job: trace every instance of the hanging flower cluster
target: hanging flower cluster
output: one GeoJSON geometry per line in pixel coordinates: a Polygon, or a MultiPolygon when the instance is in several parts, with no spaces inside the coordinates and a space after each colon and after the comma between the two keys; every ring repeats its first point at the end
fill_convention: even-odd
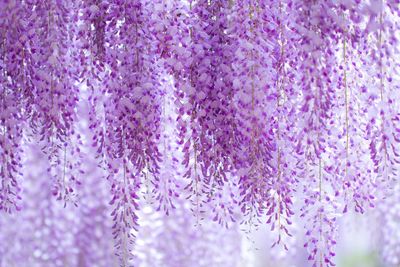
{"type": "Polygon", "coordinates": [[[64,201],[73,201],[79,181],[79,137],[74,134],[75,109],[78,99],[77,74],[78,67],[73,65],[72,54],[74,45],[72,41],[73,27],[73,1],[68,4],[43,1],[9,1],[1,3],[2,21],[1,25],[2,45],[2,91],[3,137],[2,149],[5,157],[3,161],[4,172],[4,182],[2,192],[8,192],[9,196],[5,195],[3,209],[9,210],[9,205],[14,205],[12,199],[17,198],[17,187],[16,179],[18,171],[21,136],[24,128],[27,139],[33,138],[35,142],[41,142],[42,150],[47,154],[49,163],[48,172],[52,174],[53,184],[53,194],[64,201]]]}
{"type": "Polygon", "coordinates": [[[103,192],[111,207],[111,229],[116,253],[122,267],[134,264],[135,235],[140,235],[139,216],[143,204],[172,217],[181,217],[178,210],[189,205],[198,226],[205,220],[212,220],[228,228],[243,224],[252,227],[267,224],[273,233],[273,245],[289,250],[293,221],[304,225],[305,249],[313,266],[335,266],[334,261],[338,219],[350,210],[361,213],[375,206],[385,209],[386,202],[380,202],[395,188],[400,160],[400,136],[398,42],[400,4],[395,0],[345,1],[296,0],[218,0],[179,1],[122,0],[24,1],[7,0],[0,3],[0,208],[8,214],[20,209],[22,183],[29,183],[30,174],[22,173],[24,148],[37,142],[47,158],[43,183],[58,200],[78,206],[82,227],[75,229],[79,237],[76,242],[80,254],[78,266],[85,266],[103,256],[90,249],[89,240],[99,238],[92,228],[91,214],[101,227],[107,227],[102,218],[107,207],[92,198],[97,179],[107,180],[110,187],[108,195],[103,192]]]}

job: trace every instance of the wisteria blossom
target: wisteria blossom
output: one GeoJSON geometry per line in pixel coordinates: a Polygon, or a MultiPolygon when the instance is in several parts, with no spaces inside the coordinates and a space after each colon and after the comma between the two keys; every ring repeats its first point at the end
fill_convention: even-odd
{"type": "Polygon", "coordinates": [[[271,251],[306,254],[311,267],[335,266],[340,218],[352,212],[365,216],[372,211],[382,219],[382,255],[387,263],[399,263],[399,246],[394,237],[398,235],[398,170],[400,162],[399,28],[400,4],[399,0],[335,1],[309,0],[71,0],[2,0],[0,4],[0,213],[0,243],[14,243],[9,246],[0,245],[0,266],[154,266],[237,266],[242,260],[241,235],[249,237],[252,231],[264,225],[270,230],[271,251]],[[293,244],[304,239],[300,249],[293,244]]]}

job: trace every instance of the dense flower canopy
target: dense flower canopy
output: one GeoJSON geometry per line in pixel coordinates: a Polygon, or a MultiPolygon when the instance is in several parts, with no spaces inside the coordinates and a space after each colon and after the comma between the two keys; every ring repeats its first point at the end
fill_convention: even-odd
{"type": "MultiPolygon", "coordinates": [[[[140,258],[144,242],[164,256],[153,260],[163,266],[235,266],[240,258],[220,259],[215,250],[204,245],[209,239],[230,253],[239,247],[237,229],[241,226],[251,229],[266,224],[271,230],[272,246],[291,251],[295,235],[300,236],[311,266],[333,266],[338,232],[338,220],[351,210],[361,214],[374,208],[387,219],[383,239],[389,239],[398,222],[400,145],[400,90],[399,62],[400,2],[396,0],[348,0],[332,1],[310,0],[166,0],[0,0],[0,212],[0,241],[14,237],[18,244],[24,244],[26,256],[0,245],[0,266],[135,266],[152,260],[140,258]],[[45,247],[10,224],[20,220],[24,232],[39,232],[40,238],[48,240],[45,247]],[[184,258],[181,249],[202,250],[198,254],[188,253],[199,259],[209,254],[208,261],[184,258]],[[159,221],[163,229],[145,242],[146,231],[153,231],[159,221]],[[176,244],[176,248],[154,243],[154,237],[176,244]],[[293,223],[304,228],[295,231],[293,223]],[[155,224],[146,226],[146,218],[155,224]]],[[[384,241],[383,255],[393,264],[398,264],[399,242],[384,241]]]]}

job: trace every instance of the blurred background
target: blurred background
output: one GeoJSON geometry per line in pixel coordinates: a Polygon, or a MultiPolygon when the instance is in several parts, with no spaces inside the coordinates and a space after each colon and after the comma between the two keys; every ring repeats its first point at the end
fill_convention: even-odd
{"type": "MultiPolygon", "coordinates": [[[[64,207],[63,203],[52,197],[48,179],[41,179],[47,172],[38,168],[32,168],[24,172],[31,178],[24,185],[22,196],[22,209],[19,213],[0,216],[0,267],[52,267],[56,266],[75,267],[118,267],[119,263],[113,252],[112,224],[110,213],[107,181],[98,178],[96,168],[87,171],[86,182],[91,185],[86,187],[77,206],[69,205],[64,207]]],[[[184,199],[177,203],[176,208],[167,215],[156,211],[150,203],[144,198],[139,216],[140,232],[136,234],[136,244],[133,249],[134,258],[131,263],[138,267],[196,267],[200,266],[217,267],[298,267],[312,266],[307,259],[307,255],[300,237],[305,235],[302,227],[294,224],[292,230],[294,237],[287,240],[288,252],[281,247],[270,248],[275,237],[264,224],[256,229],[233,224],[227,229],[210,220],[203,220],[200,224],[190,210],[190,206],[184,199]]],[[[337,241],[337,251],[336,263],[338,267],[381,267],[396,266],[397,259],[396,242],[390,247],[384,237],[385,216],[372,209],[369,213],[362,215],[349,213],[346,217],[341,218],[337,241]]],[[[42,153],[32,151],[26,158],[35,162],[40,167],[40,160],[46,160],[42,153]]],[[[395,234],[400,232],[395,223],[391,236],[397,243],[399,239],[395,234]]]]}

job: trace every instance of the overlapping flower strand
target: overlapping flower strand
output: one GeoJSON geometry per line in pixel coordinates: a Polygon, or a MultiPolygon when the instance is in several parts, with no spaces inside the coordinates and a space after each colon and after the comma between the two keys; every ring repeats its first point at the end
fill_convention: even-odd
{"type": "Polygon", "coordinates": [[[299,75],[298,85],[303,95],[299,104],[299,127],[300,131],[298,153],[302,162],[302,171],[303,201],[300,217],[307,221],[305,225],[307,242],[303,245],[308,249],[309,259],[313,262],[313,266],[334,266],[333,260],[337,224],[337,219],[335,214],[338,207],[338,201],[339,191],[335,188],[336,181],[339,177],[332,167],[332,163],[335,159],[336,149],[333,145],[330,127],[334,126],[333,112],[335,108],[336,82],[334,78],[337,71],[337,64],[335,50],[337,43],[337,26],[335,10],[335,6],[322,1],[298,1],[295,6],[298,15],[296,19],[298,32],[301,37],[298,59],[299,63],[298,67],[299,75]]]}
{"type": "Polygon", "coordinates": [[[146,1],[125,1],[121,6],[117,0],[108,6],[107,11],[110,18],[106,28],[106,49],[104,53],[106,68],[104,98],[104,136],[98,137],[99,153],[105,155],[105,165],[111,185],[113,212],[113,233],[116,244],[117,253],[121,261],[121,266],[132,266],[132,249],[134,242],[134,232],[138,230],[137,222],[138,218],[136,212],[139,208],[139,189],[144,188],[146,196],[150,197],[159,174],[159,165],[161,158],[157,142],[160,138],[160,116],[161,112],[160,97],[160,84],[156,67],[156,47],[152,38],[151,3],[146,1]]]}
{"type": "Polygon", "coordinates": [[[18,179],[21,177],[21,146],[23,127],[20,122],[22,118],[21,110],[24,100],[23,88],[16,82],[24,79],[24,60],[21,54],[23,53],[23,46],[25,41],[20,34],[25,28],[16,20],[20,14],[24,14],[24,10],[20,3],[13,3],[0,3],[0,10],[0,92],[1,98],[0,107],[0,210],[9,213],[19,209],[18,203],[20,187],[18,179]],[[16,39],[21,41],[14,42],[16,39]]]}
{"type": "MultiPolygon", "coordinates": [[[[83,140],[90,142],[99,168],[99,179],[104,173],[111,185],[112,229],[117,253],[123,267],[132,266],[135,235],[138,230],[138,211],[144,204],[173,216],[179,197],[188,198],[198,226],[202,220],[213,220],[222,225],[237,227],[236,222],[255,226],[265,221],[274,232],[274,244],[288,249],[285,238],[292,235],[290,227],[297,212],[301,218],[293,223],[304,224],[306,240],[304,245],[313,266],[334,266],[334,260],[338,218],[351,209],[361,213],[374,206],[386,212],[398,196],[390,194],[397,185],[400,133],[398,58],[399,2],[394,0],[346,1],[293,0],[288,1],[256,0],[234,1],[127,0],[21,1],[9,0],[0,4],[0,209],[8,213],[19,209],[20,182],[30,182],[21,179],[22,149],[30,142],[39,142],[49,164],[39,164],[52,175],[43,175],[43,183],[60,201],[77,203],[77,191],[85,177],[82,168],[94,164],[82,159],[83,140]],[[89,116],[88,130],[76,132],[77,122],[85,116],[78,111],[78,103],[87,103],[89,116]]],[[[95,238],[87,217],[92,211],[85,203],[79,216],[85,220],[80,231],[84,237],[76,242],[82,254],[88,238],[95,238]]],[[[51,205],[43,205],[43,216],[60,211],[51,205]]],[[[83,201],[93,201],[91,193],[83,201]]],[[[391,212],[387,218],[396,218],[391,212]]]]}
{"type": "Polygon", "coordinates": [[[296,135],[295,122],[295,110],[293,100],[297,99],[290,82],[293,78],[294,71],[289,64],[293,56],[291,51],[294,47],[296,38],[293,40],[294,35],[292,30],[289,26],[288,17],[291,8],[281,1],[270,1],[262,8],[270,12],[264,12],[265,20],[265,27],[270,35],[275,36],[274,45],[271,52],[273,56],[273,66],[275,75],[274,79],[275,83],[271,91],[270,98],[275,100],[275,110],[270,110],[270,120],[273,125],[273,145],[271,165],[273,169],[273,175],[269,180],[269,189],[266,207],[267,223],[271,224],[271,229],[276,231],[276,238],[272,246],[283,244],[284,249],[288,250],[287,241],[284,236],[291,237],[290,226],[292,225],[294,212],[293,207],[293,199],[298,181],[296,175],[296,162],[299,160],[294,156],[295,146],[293,141],[296,135]],[[274,35],[271,32],[277,31],[274,35]]]}
{"type": "Polygon", "coordinates": [[[28,115],[33,134],[41,141],[43,151],[47,154],[50,165],[48,169],[54,180],[53,194],[59,199],[65,202],[74,202],[80,183],[79,179],[81,174],[79,155],[80,136],[75,134],[74,125],[76,118],[75,110],[78,100],[79,90],[76,83],[79,69],[73,63],[72,58],[74,26],[73,21],[73,10],[76,6],[74,1],[67,3],[61,3],[54,1],[41,1],[37,0],[26,4],[30,11],[33,11],[30,25],[35,33],[29,43],[30,52],[34,55],[31,64],[27,66],[32,72],[31,76],[32,96],[32,112],[28,115]]]}
{"type": "Polygon", "coordinates": [[[251,226],[259,224],[258,219],[263,213],[265,206],[264,200],[268,191],[268,180],[272,175],[271,159],[272,143],[272,127],[268,124],[270,112],[268,105],[272,102],[269,97],[272,93],[271,89],[268,85],[268,79],[273,80],[272,59],[266,55],[272,50],[271,45],[266,39],[274,37],[272,32],[268,32],[264,29],[265,21],[263,6],[257,1],[234,2],[230,32],[232,36],[234,53],[233,68],[234,110],[237,127],[237,139],[239,143],[239,149],[235,161],[236,174],[240,178],[239,182],[240,200],[239,204],[242,212],[251,226]]]}

